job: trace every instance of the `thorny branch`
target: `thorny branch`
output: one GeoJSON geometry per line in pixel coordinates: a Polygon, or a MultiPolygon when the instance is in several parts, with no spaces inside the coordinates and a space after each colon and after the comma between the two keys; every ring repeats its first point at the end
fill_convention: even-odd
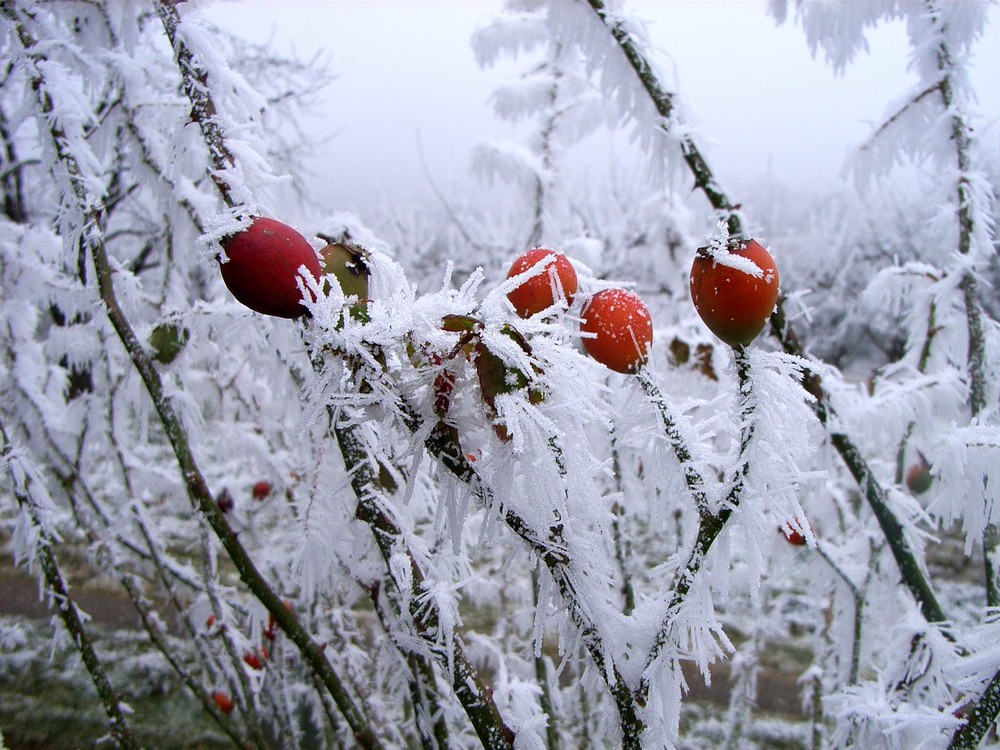
{"type": "MultiPolygon", "coordinates": [[[[380,743],[320,648],[302,627],[297,617],[286,609],[261,575],[244,547],[217,506],[192,453],[185,429],[175,412],[158,373],[119,305],[115,293],[103,238],[104,209],[89,192],[79,165],[65,135],[51,118],[55,102],[37,65],[31,73],[42,121],[47,122],[58,161],[66,171],[83,222],[83,233],[80,240],[81,251],[89,252],[96,271],[98,291],[108,317],[144,383],[176,456],[192,503],[199,509],[230,555],[242,579],[268,609],[300,650],[304,658],[317,673],[344,714],[360,746],[379,749],[380,743]]],[[[40,59],[36,44],[5,1],[0,9],[14,25],[23,48],[32,60],[40,59]]]]}
{"type": "MultiPolygon", "coordinates": [[[[434,638],[438,634],[436,610],[432,604],[421,604],[423,576],[412,554],[406,549],[413,570],[412,617],[420,635],[451,673],[453,687],[481,739],[487,747],[512,747],[513,733],[504,723],[495,704],[458,642],[452,639],[450,653],[437,648],[434,638]]],[[[370,466],[364,444],[354,427],[334,423],[334,431],[352,478],[352,483],[358,498],[358,518],[369,525],[387,564],[397,545],[405,549],[400,530],[376,500],[379,483],[373,472],[366,471],[370,466]]],[[[175,8],[162,0],[158,0],[157,5],[164,27],[172,43],[183,78],[185,91],[192,100],[192,115],[198,122],[218,170],[232,166],[233,160],[226,146],[224,136],[213,119],[216,110],[207,87],[208,75],[198,64],[190,50],[176,34],[180,19],[175,8]]],[[[229,186],[224,180],[216,179],[215,183],[227,205],[233,208],[237,205],[229,186]]]]}
{"type": "MultiPolygon", "coordinates": [[[[929,622],[942,623],[946,619],[906,537],[902,526],[889,505],[886,491],[879,482],[851,438],[845,434],[832,432],[831,409],[818,368],[805,371],[803,384],[807,391],[814,396],[813,409],[821,423],[831,432],[832,442],[854,478],[862,488],[864,495],[881,527],[906,584],[929,622]]],[[[639,78],[640,83],[664,119],[663,128],[670,129],[670,116],[673,110],[672,95],[666,91],[630,33],[607,10],[602,0],[586,0],[608,29],[639,78]]],[[[743,230],[737,214],[737,208],[719,187],[709,166],[689,134],[685,134],[680,142],[685,161],[712,207],[728,216],[727,226],[731,236],[741,235],[743,230]]],[[[785,351],[808,360],[808,356],[784,311],[783,297],[779,297],[776,309],[771,318],[771,331],[785,351]]]]}

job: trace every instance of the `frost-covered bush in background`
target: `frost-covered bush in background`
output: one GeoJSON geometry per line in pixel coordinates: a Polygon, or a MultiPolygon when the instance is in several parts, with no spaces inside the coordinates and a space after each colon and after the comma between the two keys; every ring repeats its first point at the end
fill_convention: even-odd
{"type": "MultiPolygon", "coordinates": [[[[513,187],[514,200],[489,214],[448,203],[433,221],[400,208],[373,229],[300,190],[304,151],[293,125],[317,77],[311,68],[241,43],[204,22],[197,4],[9,3],[0,6],[4,215],[0,220],[0,417],[4,463],[2,519],[11,554],[63,602],[70,554],[122,586],[172,671],[237,747],[339,747],[837,747],[975,747],[996,715],[995,572],[955,578],[933,553],[993,561],[997,459],[998,338],[988,281],[995,268],[993,176],[981,170],[963,61],[986,18],[982,4],[800,3],[795,8],[812,47],[843,68],[864,45],[864,29],[887,18],[906,17],[920,82],[895,105],[861,151],[883,169],[903,160],[931,186],[844,224],[859,200],[847,195],[784,247],[771,237],[784,292],[769,332],[746,350],[713,340],[690,306],[686,280],[695,248],[767,223],[717,185],[641,24],[614,3],[518,1],[473,40],[484,65],[500,54],[538,54],[530,73],[496,91],[497,115],[534,122],[527,144],[483,147],[479,168],[513,187]],[[353,300],[333,277],[302,286],[308,317],[295,322],[250,314],[219,284],[218,242],[260,213],[295,223],[318,251],[328,242],[361,244],[368,297],[353,300]],[[650,361],[637,375],[616,375],[582,353],[578,323],[588,296],[617,283],[637,288],[657,325],[650,361]],[[568,308],[520,320],[507,302],[509,257],[540,242],[576,257],[581,290],[568,308]],[[572,188],[565,159],[574,141],[600,126],[624,130],[650,166],[642,180],[623,182],[610,198],[572,188]],[[761,718],[753,703],[775,654],[789,656],[805,710],[799,721],[761,718]],[[686,696],[695,683],[724,680],[727,661],[734,684],[725,711],[695,711],[686,696]],[[905,476],[921,456],[930,461],[931,490],[917,496],[905,476]],[[677,197],[692,173],[709,207],[677,197]],[[168,647],[170,628],[189,638],[184,654],[168,647]]],[[[122,708],[74,607],[62,607],[57,647],[79,647],[120,746],[135,746],[128,727],[144,720],[122,708]]]]}

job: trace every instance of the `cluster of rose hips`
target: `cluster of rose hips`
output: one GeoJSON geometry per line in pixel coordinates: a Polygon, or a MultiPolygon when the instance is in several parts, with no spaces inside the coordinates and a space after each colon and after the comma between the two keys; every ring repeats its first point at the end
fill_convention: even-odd
{"type": "MultiPolygon", "coordinates": [[[[227,238],[223,244],[228,261],[221,264],[222,278],[235,297],[250,309],[273,316],[295,318],[304,314],[302,268],[317,281],[325,274],[334,274],[346,296],[355,295],[360,301],[351,307],[351,315],[363,318],[369,289],[363,250],[348,243],[330,243],[317,255],[310,243],[294,229],[272,218],[256,217],[246,229],[227,238]]],[[[750,239],[698,249],[689,276],[691,299],[704,324],[721,340],[732,347],[746,346],[762,331],[776,304],[780,279],[772,256],[758,241],[750,239]]],[[[653,335],[652,319],[645,304],[636,293],[618,287],[597,291],[583,305],[579,315],[582,346],[591,357],[619,374],[635,373],[648,362],[653,335]]],[[[578,291],[577,273],[566,255],[544,248],[536,248],[519,255],[511,265],[506,278],[526,277],[506,295],[518,317],[528,318],[574,301],[578,291]]],[[[531,384],[534,374],[511,369],[481,341],[482,322],[470,316],[448,315],[442,321],[442,328],[460,335],[451,357],[463,352],[477,370],[484,400],[493,414],[497,395],[525,387],[533,404],[543,397],[531,384]]],[[[446,416],[455,382],[454,374],[443,368],[434,381],[434,411],[441,420],[446,416]]],[[[530,345],[514,327],[507,325],[500,329],[530,355],[530,345]]],[[[785,535],[794,545],[804,544],[805,538],[791,527],[785,535]]],[[[444,360],[440,354],[427,353],[428,363],[439,367],[444,360]]],[[[494,425],[500,439],[510,439],[502,425],[494,425]]]]}
{"type": "MultiPolygon", "coordinates": [[[[360,301],[367,296],[367,275],[356,249],[346,243],[331,243],[317,255],[310,243],[290,226],[270,218],[256,216],[247,228],[226,239],[223,244],[227,260],[221,264],[222,277],[235,298],[251,309],[272,316],[296,318],[304,314],[301,267],[317,281],[325,273],[334,273],[346,294],[358,293],[360,301]]],[[[722,256],[703,247],[695,257],[689,280],[693,304],[710,331],[731,346],[747,345],[761,332],[775,304],[778,292],[778,273],[771,255],[757,240],[733,241],[722,256]],[[724,259],[728,257],[749,261],[754,272],[724,259]]],[[[647,308],[635,293],[616,288],[597,291],[581,310],[581,330],[584,348],[593,358],[620,373],[634,372],[647,361],[652,340],[652,324],[647,308]]],[[[519,256],[510,267],[508,278],[528,272],[540,263],[546,263],[544,270],[529,277],[507,295],[518,316],[526,318],[549,309],[561,299],[570,305],[578,290],[576,271],[564,254],[538,247],[519,256]]]]}
{"type": "MultiPolygon", "coordinates": [[[[270,218],[256,217],[248,228],[228,238],[224,243],[227,260],[220,265],[223,280],[236,299],[256,312],[279,317],[296,318],[304,314],[300,271],[303,267],[316,280],[323,273],[335,273],[342,286],[351,276],[360,277],[360,261],[343,254],[351,251],[342,243],[332,243],[322,250],[319,257],[305,238],[289,226],[270,218]]],[[[581,329],[584,347],[592,357],[618,372],[633,372],[647,361],[652,338],[652,323],[647,309],[637,295],[624,289],[606,289],[594,294],[583,309],[581,329]]],[[[530,271],[537,263],[548,262],[550,267],[528,278],[507,296],[520,317],[529,317],[549,308],[561,299],[570,304],[577,293],[577,275],[566,256],[539,247],[522,254],[512,264],[508,277],[530,271]]],[[[355,290],[344,288],[346,294],[355,290]]]]}
{"type": "MultiPolygon", "coordinates": [[[[250,309],[270,315],[295,319],[305,313],[299,269],[303,267],[318,281],[327,272],[335,275],[345,294],[359,297],[350,314],[361,317],[367,297],[367,275],[362,250],[347,243],[331,243],[317,255],[306,239],[283,223],[259,216],[245,229],[223,242],[228,261],[221,265],[223,279],[236,298],[250,309]]],[[[732,347],[744,347],[760,334],[776,305],[779,289],[779,274],[771,254],[757,240],[735,240],[698,249],[688,277],[692,302],[701,319],[713,334],[732,347]]],[[[652,321],[646,306],[636,293],[618,287],[596,291],[579,311],[582,346],[592,358],[619,373],[635,373],[648,362],[653,334],[652,321]]],[[[579,291],[576,271],[565,255],[546,248],[536,248],[519,255],[510,266],[507,279],[526,274],[526,278],[506,295],[517,315],[525,319],[545,312],[562,303],[568,309],[579,291]]],[[[509,368],[479,340],[482,323],[472,317],[455,315],[444,318],[442,328],[461,334],[456,352],[464,350],[478,373],[484,400],[493,412],[496,396],[513,388],[527,388],[532,403],[542,398],[531,386],[531,376],[509,368]]],[[[441,420],[446,415],[455,381],[454,374],[443,368],[434,381],[434,410],[441,420]]],[[[933,481],[928,462],[923,457],[909,468],[904,482],[913,494],[926,493],[933,481]]],[[[788,542],[797,546],[805,545],[808,523],[796,521],[780,528],[788,542]]],[[[529,343],[513,326],[503,326],[501,330],[529,354],[529,343]]],[[[435,366],[444,363],[441,355],[430,353],[427,360],[435,366]]],[[[509,439],[502,425],[496,427],[498,437],[509,439]]]]}
{"type": "MultiPolygon", "coordinates": [[[[632,373],[647,362],[653,335],[652,321],[647,308],[638,295],[625,289],[611,288],[596,292],[582,308],[580,329],[584,348],[591,357],[613,370],[622,373],[632,373]]],[[[517,313],[522,318],[531,317],[549,309],[562,299],[568,307],[573,301],[579,288],[576,271],[566,256],[546,248],[536,248],[519,255],[511,265],[507,275],[509,279],[533,270],[540,264],[547,264],[540,272],[530,276],[506,295],[517,313]]]]}

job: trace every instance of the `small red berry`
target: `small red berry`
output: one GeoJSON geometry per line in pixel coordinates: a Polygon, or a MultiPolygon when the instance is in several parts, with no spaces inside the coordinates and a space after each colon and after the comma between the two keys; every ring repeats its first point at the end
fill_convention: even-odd
{"type": "Polygon", "coordinates": [[[263,663],[261,657],[257,652],[247,651],[243,655],[243,661],[250,667],[255,670],[259,670],[263,669],[263,663]]]}
{"type": "Polygon", "coordinates": [[[250,309],[264,314],[287,318],[298,318],[306,312],[298,284],[301,277],[298,269],[303,266],[314,279],[320,279],[320,264],[315,250],[303,236],[289,226],[270,218],[256,217],[248,228],[226,239],[222,243],[228,260],[220,265],[223,280],[235,298],[250,309]]]}
{"type": "Polygon", "coordinates": [[[520,255],[513,262],[507,274],[507,278],[526,272],[543,260],[551,256],[555,258],[545,269],[525,281],[507,294],[508,298],[518,315],[523,318],[527,318],[549,308],[559,299],[565,299],[567,305],[571,303],[577,291],[578,284],[576,271],[565,255],[546,248],[535,248],[520,255]]]}
{"type": "Polygon", "coordinates": [[[255,500],[262,501],[268,497],[272,489],[271,485],[267,480],[262,480],[255,483],[252,488],[252,496],[255,500]]]}
{"type": "Polygon", "coordinates": [[[779,287],[779,275],[772,256],[756,239],[739,243],[728,251],[728,256],[739,262],[751,261],[759,270],[760,276],[725,263],[726,254],[715,256],[703,248],[696,254],[690,273],[690,290],[693,304],[708,328],[720,339],[731,346],[749,344],[763,329],[776,304],[779,287]]]}
{"type": "Polygon", "coordinates": [[[212,695],[214,701],[219,709],[225,714],[229,714],[234,708],[234,703],[231,697],[226,693],[222,691],[215,691],[212,695]]]}
{"type": "Polygon", "coordinates": [[[794,524],[788,522],[777,529],[782,533],[790,544],[797,546],[803,546],[807,544],[807,540],[804,534],[797,529],[796,526],[806,528],[806,525],[796,519],[794,524]]]}
{"type": "Polygon", "coordinates": [[[653,335],[652,321],[647,308],[639,296],[628,290],[613,288],[599,291],[588,301],[581,314],[581,332],[595,335],[582,337],[583,347],[591,357],[615,371],[622,373],[633,373],[647,361],[653,335]]]}

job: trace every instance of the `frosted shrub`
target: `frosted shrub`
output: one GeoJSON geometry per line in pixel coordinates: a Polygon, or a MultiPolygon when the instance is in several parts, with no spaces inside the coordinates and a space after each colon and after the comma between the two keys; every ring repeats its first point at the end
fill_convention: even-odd
{"type": "MultiPolygon", "coordinates": [[[[795,13],[812,47],[841,69],[865,46],[864,29],[885,19],[906,17],[918,79],[863,146],[857,174],[871,188],[901,164],[935,170],[934,190],[915,208],[933,245],[843,283],[860,298],[823,300],[824,315],[887,315],[902,328],[865,383],[816,358],[795,325],[811,304],[794,274],[781,270],[782,293],[759,338],[723,345],[699,319],[686,290],[698,246],[732,271],[760,275],[726,248],[749,237],[750,220],[716,180],[640,22],[609,1],[518,2],[473,40],[481,64],[530,52],[542,62],[494,96],[498,116],[537,123],[529,143],[482,146],[480,174],[513,185],[515,225],[498,245],[467,243],[482,218],[451,213],[448,227],[401,217],[386,235],[300,193],[303,149],[289,137],[318,76],[310,67],[245,44],[208,24],[197,3],[2,3],[0,221],[0,420],[3,538],[15,562],[38,576],[59,619],[51,648],[78,650],[118,747],[136,747],[143,716],[126,705],[69,584],[82,567],[116,582],[139,615],[145,636],[170,668],[218,731],[238,747],[739,748],[770,747],[977,748],[1000,711],[1000,663],[996,652],[999,329],[982,300],[994,252],[993,191],[975,140],[964,58],[986,22],[981,4],[797,3],[795,13]],[[290,224],[293,210],[311,224],[295,226],[327,268],[291,277],[307,313],[296,321],[250,313],[225,290],[218,267],[227,244],[261,215],[290,224]],[[624,129],[650,164],[643,198],[608,207],[566,188],[564,158],[571,144],[600,125],[624,129]],[[579,324],[593,295],[617,287],[635,288],[653,319],[652,344],[625,328],[608,336],[649,356],[637,372],[615,373],[586,355],[579,324]],[[519,318],[507,296],[524,277],[501,278],[512,256],[543,240],[573,258],[579,286],[575,296],[519,318]],[[779,657],[788,658],[803,713],[764,718],[754,704],[779,657]],[[694,705],[693,688],[728,678],[733,680],[724,709],[694,705]],[[693,178],[709,208],[675,202],[667,185],[678,173],[693,178]],[[983,555],[984,571],[958,580],[937,562],[942,551],[961,563],[983,555]],[[919,458],[932,479],[919,495],[904,479],[919,458]],[[169,631],[182,633],[187,649],[171,646],[169,631]]],[[[5,650],[36,653],[19,628],[0,626],[5,650]]]]}

